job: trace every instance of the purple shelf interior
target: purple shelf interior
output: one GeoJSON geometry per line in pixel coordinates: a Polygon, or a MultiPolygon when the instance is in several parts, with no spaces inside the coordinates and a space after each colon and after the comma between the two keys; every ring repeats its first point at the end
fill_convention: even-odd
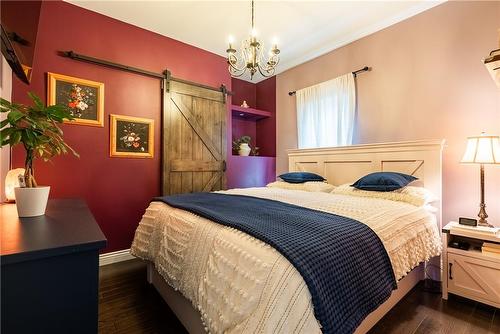
{"type": "Polygon", "coordinates": [[[267,118],[271,116],[271,112],[256,109],[252,108],[246,108],[234,105],[233,104],[231,108],[232,110],[232,116],[248,120],[252,120],[256,121],[262,119],[267,118]]]}

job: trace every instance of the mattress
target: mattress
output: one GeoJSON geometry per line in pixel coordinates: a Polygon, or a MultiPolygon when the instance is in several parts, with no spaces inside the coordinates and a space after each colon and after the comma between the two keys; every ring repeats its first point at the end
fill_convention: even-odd
{"type": "MultiPolygon", "coordinates": [[[[320,325],[315,317],[310,294],[301,275],[280,253],[264,243],[240,231],[223,226],[183,210],[173,208],[163,203],[153,202],[146,211],[137,229],[131,250],[133,255],[152,262],[169,285],[183,294],[200,313],[207,331],[217,333],[321,333],[320,325]]],[[[383,199],[324,193],[299,191],[274,188],[250,188],[224,191],[225,194],[235,194],[276,200],[352,218],[369,226],[380,238],[389,256],[396,279],[400,279],[421,262],[440,254],[441,246],[439,234],[434,215],[424,208],[400,202],[383,199]]]]}

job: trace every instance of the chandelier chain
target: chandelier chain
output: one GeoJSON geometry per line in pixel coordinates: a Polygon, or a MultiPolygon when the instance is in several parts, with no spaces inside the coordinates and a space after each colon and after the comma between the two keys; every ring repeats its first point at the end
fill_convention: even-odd
{"type": "Polygon", "coordinates": [[[252,23],[251,21],[252,25],[252,30],[254,30],[254,0],[252,0],[251,4],[252,10],[252,23]]]}

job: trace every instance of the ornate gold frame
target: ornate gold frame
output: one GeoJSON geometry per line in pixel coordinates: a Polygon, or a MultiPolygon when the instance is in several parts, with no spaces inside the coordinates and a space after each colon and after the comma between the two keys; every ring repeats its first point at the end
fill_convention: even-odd
{"type": "Polygon", "coordinates": [[[97,120],[80,119],[76,118],[71,121],[65,121],[66,124],[83,125],[100,127],[104,127],[104,83],[97,82],[64,75],[48,72],[47,75],[47,94],[48,92],[47,101],[47,105],[52,105],[56,104],[56,81],[63,81],[73,83],[75,83],[97,88],[98,92],[97,103],[97,120]]]}
{"type": "Polygon", "coordinates": [[[128,116],[112,114],[110,116],[110,156],[113,157],[136,158],[154,158],[154,120],[152,119],[143,118],[128,116]],[[141,152],[136,153],[134,152],[118,152],[116,149],[116,125],[118,120],[128,121],[133,122],[140,123],[144,123],[149,125],[148,138],[148,152],[141,153],[141,152]]]}

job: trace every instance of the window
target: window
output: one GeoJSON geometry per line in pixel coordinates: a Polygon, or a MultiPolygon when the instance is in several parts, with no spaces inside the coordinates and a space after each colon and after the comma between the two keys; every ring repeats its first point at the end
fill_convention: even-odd
{"type": "Polygon", "coordinates": [[[311,148],[322,147],[343,146],[352,144],[356,103],[356,95],[354,75],[350,73],[334,79],[309,87],[296,91],[297,107],[298,148],[311,148]]]}

